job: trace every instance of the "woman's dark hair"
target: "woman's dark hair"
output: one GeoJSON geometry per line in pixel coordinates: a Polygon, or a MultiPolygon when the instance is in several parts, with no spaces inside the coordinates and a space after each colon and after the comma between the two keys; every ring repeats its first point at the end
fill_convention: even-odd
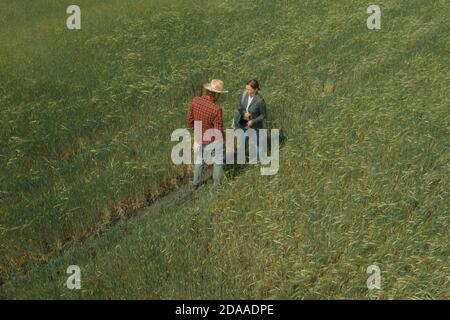
{"type": "Polygon", "coordinates": [[[254,90],[260,90],[260,87],[258,81],[255,79],[251,79],[253,80],[248,81],[246,84],[251,86],[254,90]]]}

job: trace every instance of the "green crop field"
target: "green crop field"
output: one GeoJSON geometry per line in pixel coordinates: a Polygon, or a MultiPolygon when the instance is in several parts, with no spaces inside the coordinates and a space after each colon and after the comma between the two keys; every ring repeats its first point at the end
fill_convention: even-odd
{"type": "Polygon", "coordinates": [[[380,30],[369,30],[366,24],[369,2],[360,0],[238,1],[76,0],[81,10],[81,30],[68,30],[66,9],[74,1],[44,0],[0,1],[0,299],[449,299],[450,261],[450,27],[448,23],[450,8],[446,0],[377,1],[382,13],[380,30]],[[230,92],[221,98],[225,127],[229,127],[246,80],[258,78],[268,107],[268,127],[282,129],[284,138],[280,152],[280,169],[275,176],[261,176],[258,165],[225,171],[224,184],[216,188],[209,183],[194,192],[189,186],[192,167],[173,165],[170,155],[174,144],[169,137],[176,128],[186,128],[187,101],[200,94],[201,85],[213,78],[222,79],[230,92]],[[69,290],[66,285],[69,265],[78,265],[82,273],[82,290],[69,290]],[[381,269],[381,289],[369,290],[367,268],[373,264],[381,269]]]}

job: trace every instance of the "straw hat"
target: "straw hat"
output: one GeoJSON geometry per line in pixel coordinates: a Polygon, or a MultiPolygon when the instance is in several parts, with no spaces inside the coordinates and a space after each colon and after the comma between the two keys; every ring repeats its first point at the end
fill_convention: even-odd
{"type": "Polygon", "coordinates": [[[223,81],[216,79],[214,79],[209,83],[204,84],[204,88],[212,92],[221,93],[226,93],[229,91],[224,90],[224,85],[223,81]]]}

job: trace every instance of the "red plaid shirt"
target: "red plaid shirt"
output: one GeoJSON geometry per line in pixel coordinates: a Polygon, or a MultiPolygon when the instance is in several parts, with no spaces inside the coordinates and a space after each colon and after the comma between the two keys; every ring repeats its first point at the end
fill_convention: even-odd
{"type": "MultiPolygon", "coordinates": [[[[189,104],[188,117],[188,123],[189,127],[194,129],[194,121],[198,121],[202,123],[201,137],[195,137],[195,141],[202,141],[202,144],[208,144],[214,141],[214,137],[209,140],[203,140],[203,136],[205,132],[209,129],[215,129],[219,130],[222,136],[223,121],[222,123],[222,109],[213,101],[211,97],[207,96],[194,98],[189,104]]],[[[223,141],[221,136],[219,141],[223,141]]]]}

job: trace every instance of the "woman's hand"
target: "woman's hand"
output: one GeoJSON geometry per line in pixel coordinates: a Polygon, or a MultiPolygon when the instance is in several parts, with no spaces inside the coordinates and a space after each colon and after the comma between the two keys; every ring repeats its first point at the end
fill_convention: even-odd
{"type": "Polygon", "coordinates": [[[246,112],[244,112],[243,116],[245,120],[248,120],[250,117],[251,116],[250,113],[246,112]]]}
{"type": "Polygon", "coordinates": [[[252,127],[254,123],[253,122],[251,119],[250,121],[248,121],[247,125],[249,126],[247,127],[252,127]]]}

